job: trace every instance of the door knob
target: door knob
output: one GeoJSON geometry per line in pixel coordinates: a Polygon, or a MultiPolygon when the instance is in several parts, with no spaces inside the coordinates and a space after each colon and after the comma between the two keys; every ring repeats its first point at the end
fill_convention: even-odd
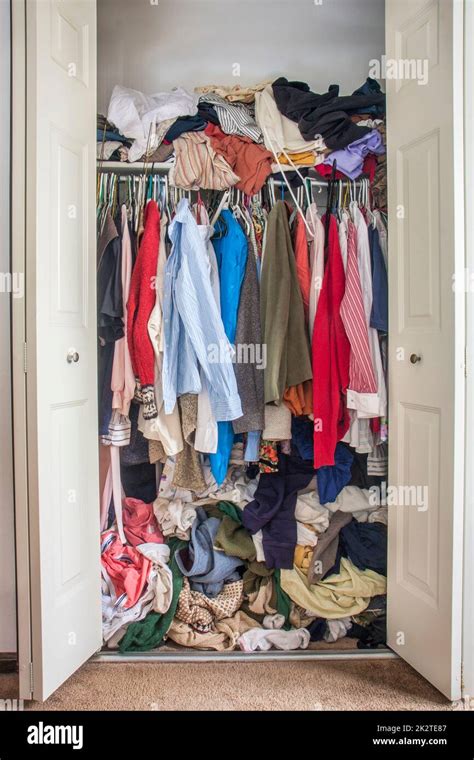
{"type": "Polygon", "coordinates": [[[69,363],[73,363],[71,362],[77,363],[79,360],[79,354],[76,350],[72,349],[68,351],[67,356],[67,362],[69,363]]]}
{"type": "Polygon", "coordinates": [[[421,362],[421,356],[414,353],[410,355],[410,362],[413,364],[417,364],[415,363],[421,362]]]}

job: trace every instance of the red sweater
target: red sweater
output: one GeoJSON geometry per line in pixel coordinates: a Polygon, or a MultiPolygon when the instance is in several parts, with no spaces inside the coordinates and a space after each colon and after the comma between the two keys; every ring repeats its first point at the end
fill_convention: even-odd
{"type": "Polygon", "coordinates": [[[337,442],[345,435],[349,426],[349,416],[346,405],[346,393],[349,381],[349,369],[350,345],[340,315],[340,306],[345,290],[345,276],[339,242],[336,219],[331,214],[326,252],[326,263],[324,277],[315,319],[312,344],[314,437],[314,468],[334,465],[334,455],[337,442]]]}
{"type": "Polygon", "coordinates": [[[147,419],[158,415],[154,401],[154,371],[155,359],[153,347],[148,332],[148,321],[156,300],[156,293],[153,283],[156,276],[160,237],[160,216],[157,204],[154,200],[150,200],[146,207],[144,217],[144,231],[140,246],[131,278],[129,298],[127,305],[128,322],[127,327],[127,338],[133,370],[141,386],[144,404],[144,415],[147,419]]]}

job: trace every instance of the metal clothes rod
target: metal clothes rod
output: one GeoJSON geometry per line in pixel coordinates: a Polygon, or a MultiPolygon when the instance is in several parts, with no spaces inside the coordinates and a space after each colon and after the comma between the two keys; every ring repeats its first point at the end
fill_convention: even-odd
{"type": "MultiPolygon", "coordinates": [[[[170,170],[173,164],[165,163],[150,163],[146,164],[140,163],[114,162],[105,162],[97,167],[98,173],[135,173],[150,176],[162,173],[167,174],[170,170]]],[[[314,177],[307,177],[306,180],[313,186],[328,188],[329,180],[321,180],[314,177]]],[[[335,182],[346,182],[357,187],[368,180],[366,179],[355,180],[344,179],[336,179],[335,182]]],[[[272,179],[274,186],[287,186],[283,180],[272,179]]]]}

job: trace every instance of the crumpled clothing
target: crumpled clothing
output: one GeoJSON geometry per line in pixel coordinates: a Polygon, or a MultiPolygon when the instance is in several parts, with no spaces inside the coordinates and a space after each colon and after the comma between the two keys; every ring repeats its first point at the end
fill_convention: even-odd
{"type": "Polygon", "coordinates": [[[328,528],[331,512],[327,507],[320,504],[318,495],[316,490],[308,490],[306,493],[299,492],[297,498],[295,510],[295,517],[297,522],[313,526],[318,534],[322,533],[328,528]]]}
{"type": "Polygon", "coordinates": [[[108,140],[102,142],[97,142],[96,157],[98,161],[109,160],[112,156],[118,149],[122,147],[122,143],[118,141],[108,140]]]}
{"type": "Polygon", "coordinates": [[[123,500],[123,520],[124,532],[128,542],[134,546],[145,543],[164,543],[164,537],[159,527],[153,511],[153,504],[145,504],[142,500],[128,497],[123,500]]]}
{"type": "Polygon", "coordinates": [[[271,84],[271,79],[251,86],[243,86],[239,84],[233,86],[217,85],[207,85],[194,88],[194,92],[200,95],[205,95],[213,93],[230,102],[252,103],[255,99],[255,93],[264,89],[271,84]]]}
{"type": "Polygon", "coordinates": [[[240,576],[235,572],[242,564],[240,557],[228,556],[222,552],[214,550],[214,541],[220,526],[220,520],[214,517],[208,517],[203,507],[196,507],[196,518],[192,526],[189,546],[176,553],[176,562],[183,575],[189,578],[193,590],[200,591],[211,597],[217,596],[222,589],[225,581],[237,580],[240,576]]]}
{"type": "Polygon", "coordinates": [[[238,557],[245,561],[254,560],[256,555],[254,543],[251,536],[245,527],[237,522],[230,516],[224,514],[221,519],[219,528],[214,543],[214,549],[222,551],[227,555],[238,557]]]}
{"type": "Polygon", "coordinates": [[[167,633],[167,638],[182,646],[201,649],[207,649],[219,651],[230,651],[236,648],[239,637],[245,632],[253,628],[258,627],[258,623],[247,615],[240,609],[233,617],[223,619],[215,622],[215,631],[201,632],[195,630],[189,625],[181,621],[174,619],[167,633]]]}
{"type": "Polygon", "coordinates": [[[115,599],[120,600],[120,604],[126,609],[135,605],[143,593],[151,567],[151,562],[133,547],[122,544],[117,531],[109,530],[103,533],[101,537],[101,552],[102,574],[108,583],[113,585],[115,599]]]}
{"type": "Polygon", "coordinates": [[[343,528],[353,521],[353,519],[350,513],[339,511],[332,516],[329,526],[326,531],[320,536],[317,544],[312,553],[311,560],[307,572],[308,579],[310,583],[314,583],[324,577],[328,573],[334,569],[336,573],[339,569],[334,567],[338,559],[340,540],[340,534],[343,528]]]}
{"type": "Polygon", "coordinates": [[[276,613],[271,615],[266,615],[263,619],[263,628],[270,630],[277,630],[282,629],[285,623],[285,617],[281,614],[276,613]]]}
{"type": "Polygon", "coordinates": [[[312,380],[308,380],[295,386],[288,387],[284,392],[283,397],[283,402],[294,416],[299,417],[303,415],[307,415],[312,414],[313,408],[313,391],[312,380]]]}
{"type": "Polygon", "coordinates": [[[154,512],[162,532],[165,537],[174,536],[184,540],[189,540],[191,527],[196,517],[196,510],[193,505],[184,502],[180,499],[170,500],[158,497],[153,504],[154,512]]]}
{"type": "Polygon", "coordinates": [[[239,466],[231,466],[228,470],[226,478],[221,486],[215,491],[209,494],[209,498],[233,502],[242,508],[248,503],[253,500],[255,492],[257,488],[259,480],[258,476],[252,479],[247,476],[245,471],[245,467],[239,466]]]}
{"type": "Polygon", "coordinates": [[[173,141],[175,153],[175,163],[170,171],[169,180],[171,185],[187,189],[207,189],[224,190],[236,184],[240,178],[232,170],[228,163],[222,156],[218,155],[212,146],[209,137],[202,132],[188,132],[173,141]]]}
{"type": "Polygon", "coordinates": [[[124,635],[128,625],[144,619],[148,613],[153,611],[163,613],[167,611],[171,603],[172,597],[172,578],[171,571],[167,564],[170,554],[169,548],[163,544],[145,543],[136,547],[138,551],[151,561],[151,568],[148,575],[146,589],[135,604],[130,607],[125,607],[126,598],[117,598],[114,587],[107,574],[103,572],[102,585],[102,625],[103,639],[109,648],[115,648],[124,635]]]}
{"type": "Polygon", "coordinates": [[[145,152],[148,146],[149,150],[156,150],[169,126],[164,131],[160,139],[157,135],[160,123],[181,116],[191,116],[197,114],[197,96],[179,87],[170,92],[158,93],[148,96],[139,91],[116,85],[112,93],[107,114],[107,119],[118,127],[121,133],[134,141],[129,150],[129,160],[133,162],[138,160],[145,152]]]}
{"type": "Polygon", "coordinates": [[[281,587],[297,605],[319,617],[327,619],[336,619],[357,614],[366,609],[372,596],[386,593],[386,578],[371,570],[359,571],[348,559],[343,557],[341,561],[340,572],[314,584],[310,584],[306,575],[296,567],[291,570],[281,570],[281,587]]]}
{"type": "Polygon", "coordinates": [[[386,506],[382,506],[371,512],[368,516],[368,523],[375,523],[379,522],[385,524],[383,525],[388,525],[388,509],[386,506]]]}
{"type": "Polygon", "coordinates": [[[318,532],[314,526],[309,524],[302,523],[297,520],[297,544],[303,547],[313,547],[317,545],[318,539],[318,532]]]}
{"type": "Polygon", "coordinates": [[[273,155],[262,146],[255,143],[250,138],[233,135],[227,135],[216,125],[208,124],[204,133],[210,138],[211,144],[216,153],[224,158],[235,173],[241,178],[235,187],[248,195],[254,195],[261,190],[267,178],[272,173],[272,163],[273,155]]]}
{"type": "Polygon", "coordinates": [[[377,155],[385,153],[385,148],[380,133],[375,129],[357,140],[351,143],[345,148],[334,151],[325,158],[323,162],[326,165],[332,166],[336,161],[338,170],[344,173],[349,179],[354,180],[358,178],[363,171],[364,161],[369,153],[377,155]]]}
{"type": "Polygon", "coordinates": [[[173,593],[173,578],[171,570],[168,564],[170,557],[170,550],[168,546],[154,543],[142,543],[135,548],[152,562],[152,568],[148,577],[147,593],[152,591],[153,595],[153,603],[151,609],[155,612],[164,614],[169,608],[171,604],[173,593]]]}
{"type": "Polygon", "coordinates": [[[321,504],[326,505],[327,503],[334,502],[341,491],[351,480],[351,469],[353,461],[353,455],[349,448],[342,443],[338,443],[335,450],[334,459],[334,464],[318,468],[316,474],[319,498],[321,504]]]}
{"type": "Polygon", "coordinates": [[[247,104],[240,102],[229,103],[225,99],[214,93],[199,96],[199,104],[205,103],[211,105],[217,114],[221,130],[229,135],[246,136],[256,143],[263,142],[262,132],[255,119],[255,108],[254,104],[247,104]]]}
{"type": "Polygon", "coordinates": [[[310,633],[305,629],[301,629],[285,631],[279,630],[267,630],[254,628],[241,635],[238,641],[240,649],[246,652],[263,651],[268,651],[273,647],[280,650],[288,651],[298,649],[307,649],[310,639],[310,633]]]}
{"type": "Polygon", "coordinates": [[[352,626],[352,622],[351,617],[327,621],[327,629],[324,635],[324,640],[330,642],[334,642],[341,638],[345,637],[352,626]]]}
{"type": "Polygon", "coordinates": [[[307,546],[297,545],[295,548],[294,563],[299,569],[306,573],[307,573],[310,566],[311,559],[313,555],[313,547],[307,546]]]}
{"type": "Polygon", "coordinates": [[[213,631],[215,622],[227,617],[231,617],[240,607],[243,597],[243,584],[241,580],[230,583],[224,585],[222,590],[215,598],[209,598],[204,594],[191,590],[188,578],[183,578],[183,588],[180,594],[175,617],[191,626],[195,630],[202,632],[213,631]]]}

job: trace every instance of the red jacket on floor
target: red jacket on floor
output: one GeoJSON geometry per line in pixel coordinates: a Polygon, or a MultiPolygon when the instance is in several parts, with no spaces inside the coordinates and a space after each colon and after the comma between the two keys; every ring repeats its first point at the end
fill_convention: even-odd
{"type": "Polygon", "coordinates": [[[312,347],[313,384],[314,444],[314,468],[333,465],[336,444],[347,432],[349,425],[349,416],[346,405],[346,393],[349,381],[350,345],[340,315],[340,308],[345,289],[345,276],[339,242],[336,219],[331,215],[330,220],[327,245],[325,253],[326,260],[324,277],[314,324],[312,347]]]}

